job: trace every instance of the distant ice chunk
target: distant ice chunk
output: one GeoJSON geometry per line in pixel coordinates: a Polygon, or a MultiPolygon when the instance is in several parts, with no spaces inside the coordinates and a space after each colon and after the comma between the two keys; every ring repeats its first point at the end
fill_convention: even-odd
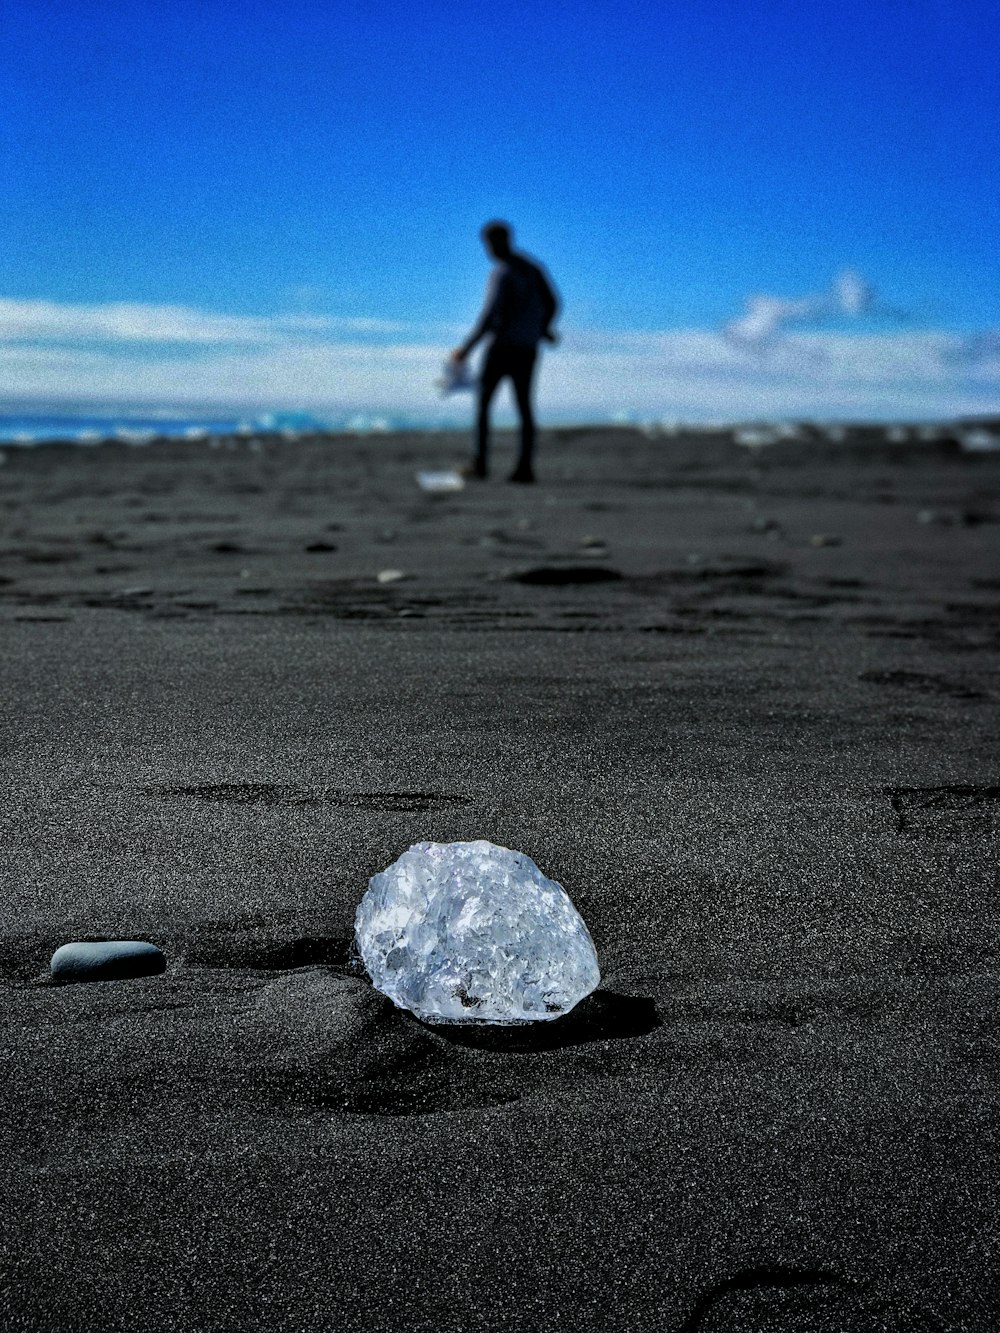
{"type": "Polygon", "coordinates": [[[442,844],[423,841],[412,846],[392,865],[372,878],[355,914],[357,947],[375,987],[399,1006],[428,1021],[505,1024],[554,1019],[567,1012],[596,988],[601,978],[595,950],[588,929],[561,885],[545,877],[529,857],[483,840],[442,844]]]}
{"type": "Polygon", "coordinates": [[[1000,449],[1000,436],[988,430],[976,428],[961,432],[958,437],[961,449],[966,452],[988,452],[1000,449]]]}
{"type": "Polygon", "coordinates": [[[763,448],[777,443],[780,437],[777,431],[773,427],[766,426],[762,427],[748,427],[739,429],[734,432],[734,440],[740,446],[751,449],[763,448]]]}

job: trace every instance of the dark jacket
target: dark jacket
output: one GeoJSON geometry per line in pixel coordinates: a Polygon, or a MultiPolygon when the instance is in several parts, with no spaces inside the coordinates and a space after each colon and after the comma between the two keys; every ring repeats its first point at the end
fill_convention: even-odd
{"type": "Polygon", "coordinates": [[[552,285],[540,266],[526,256],[515,252],[495,265],[489,280],[483,311],[470,338],[477,340],[486,333],[493,333],[494,343],[522,347],[535,347],[549,329],[558,309],[558,299],[552,285]]]}

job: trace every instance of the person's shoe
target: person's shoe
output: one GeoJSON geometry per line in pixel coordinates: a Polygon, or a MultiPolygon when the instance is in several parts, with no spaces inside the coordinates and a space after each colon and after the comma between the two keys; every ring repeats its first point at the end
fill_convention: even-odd
{"type": "Polygon", "coordinates": [[[486,466],[476,461],[474,461],[457,468],[459,475],[466,479],[473,479],[484,480],[488,478],[488,470],[486,466]]]}
{"type": "Polygon", "coordinates": [[[508,477],[508,481],[513,483],[532,484],[536,482],[536,478],[533,472],[530,468],[525,468],[519,467],[508,477]]]}

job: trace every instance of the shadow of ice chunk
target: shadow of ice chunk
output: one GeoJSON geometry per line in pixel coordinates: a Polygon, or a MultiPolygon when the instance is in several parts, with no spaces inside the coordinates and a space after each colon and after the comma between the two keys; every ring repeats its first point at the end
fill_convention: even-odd
{"type": "Polygon", "coordinates": [[[633,1039],[647,1035],[662,1024],[653,999],[645,996],[629,996],[598,989],[581,1001],[572,1011],[553,1022],[510,1025],[434,1024],[434,1031],[454,1045],[497,1052],[524,1053],[555,1050],[595,1042],[633,1039]]]}
{"type": "Polygon", "coordinates": [[[563,586],[575,584],[590,584],[622,580],[622,575],[620,571],[612,567],[596,565],[565,565],[541,565],[514,571],[508,576],[509,581],[538,586],[563,586]]]}
{"type": "Polygon", "coordinates": [[[517,1024],[558,1019],[598,987],[601,975],[589,931],[562,886],[544,876],[530,857],[482,840],[470,842],[415,844],[387,869],[373,877],[356,913],[356,945],[376,989],[424,1021],[435,1023],[517,1024]]]}

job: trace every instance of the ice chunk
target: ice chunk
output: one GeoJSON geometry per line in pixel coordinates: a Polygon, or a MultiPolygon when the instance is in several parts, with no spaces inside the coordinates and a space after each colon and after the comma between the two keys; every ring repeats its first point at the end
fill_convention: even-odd
{"type": "Polygon", "coordinates": [[[561,885],[545,877],[529,857],[483,840],[442,844],[425,842],[413,845],[392,865],[372,878],[356,912],[356,944],[375,987],[398,1005],[429,1021],[506,1024],[555,1019],[569,1010],[598,986],[600,975],[595,949],[587,927],[561,885]]]}
{"type": "Polygon", "coordinates": [[[422,471],[417,474],[417,482],[421,490],[433,494],[444,494],[457,493],[464,489],[465,481],[461,474],[453,470],[441,470],[437,471],[422,471]]]}
{"type": "Polygon", "coordinates": [[[1000,436],[984,429],[972,429],[960,433],[958,437],[961,449],[965,452],[986,452],[1000,450],[1000,436]]]}

